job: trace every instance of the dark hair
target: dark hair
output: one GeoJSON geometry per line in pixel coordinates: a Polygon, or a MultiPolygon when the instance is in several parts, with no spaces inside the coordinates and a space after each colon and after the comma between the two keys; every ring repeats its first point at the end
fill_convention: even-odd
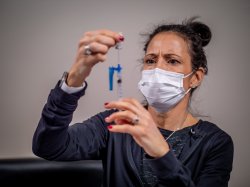
{"type": "Polygon", "coordinates": [[[184,40],[186,40],[189,47],[191,59],[192,67],[193,70],[198,70],[201,66],[204,70],[206,75],[208,71],[207,65],[207,61],[205,53],[203,49],[203,47],[207,45],[210,42],[212,35],[211,31],[209,27],[203,23],[194,20],[198,17],[193,17],[187,20],[186,20],[181,24],[167,24],[159,25],[155,28],[153,32],[149,34],[144,46],[144,51],[146,52],[148,46],[154,36],[162,32],[173,32],[180,35],[184,40]]]}

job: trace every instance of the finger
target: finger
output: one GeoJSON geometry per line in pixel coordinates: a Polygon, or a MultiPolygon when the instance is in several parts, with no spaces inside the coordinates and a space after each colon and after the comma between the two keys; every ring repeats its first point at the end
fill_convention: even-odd
{"type": "Polygon", "coordinates": [[[126,110],[125,111],[121,111],[113,113],[109,116],[105,118],[105,120],[108,124],[109,123],[113,121],[115,121],[119,123],[117,120],[124,120],[120,122],[122,124],[125,123],[131,123],[132,119],[134,119],[136,117],[135,114],[130,111],[126,110]]]}
{"type": "Polygon", "coordinates": [[[139,133],[136,132],[139,130],[130,124],[125,124],[121,125],[112,125],[108,126],[109,131],[119,133],[127,133],[133,136],[134,136],[139,133]]]}
{"type": "Polygon", "coordinates": [[[140,113],[140,112],[137,107],[132,104],[128,102],[119,100],[120,101],[114,101],[110,102],[104,106],[106,107],[104,108],[111,109],[115,109],[113,108],[120,110],[129,110],[134,113],[136,114],[140,113]]]}
{"type": "Polygon", "coordinates": [[[121,125],[125,124],[129,124],[131,123],[127,120],[123,119],[117,119],[116,121],[115,119],[115,124],[121,125]]]}
{"type": "Polygon", "coordinates": [[[92,57],[93,61],[96,61],[96,63],[101,62],[102,62],[106,61],[107,57],[106,55],[99,53],[95,53],[97,54],[89,55],[90,60],[92,57]]]}
{"type": "Polygon", "coordinates": [[[91,37],[95,35],[102,35],[115,39],[116,42],[123,41],[124,38],[122,34],[117,32],[112,31],[107,29],[100,29],[102,30],[90,31],[85,33],[84,36],[87,36],[91,37]]]}
{"type": "Polygon", "coordinates": [[[98,53],[94,53],[90,55],[85,55],[84,52],[84,48],[80,49],[78,53],[78,57],[79,59],[83,57],[83,55],[86,59],[85,65],[86,64],[92,66],[98,63],[99,62],[104,62],[107,58],[106,54],[98,53]]]}
{"type": "MultiPolygon", "coordinates": [[[[109,47],[105,45],[95,42],[94,42],[89,45],[88,46],[91,52],[91,56],[92,55],[96,53],[100,53],[105,54],[108,52],[109,47]]],[[[85,46],[82,46],[78,49],[83,52],[81,53],[84,54],[85,48],[85,46]]]]}
{"type": "Polygon", "coordinates": [[[119,100],[130,103],[138,108],[143,109],[145,109],[143,105],[137,100],[133,98],[123,98],[119,100]]]}
{"type": "Polygon", "coordinates": [[[92,43],[99,43],[107,46],[110,47],[114,46],[117,42],[116,41],[114,38],[108,37],[104,35],[96,35],[92,36],[88,36],[81,39],[79,43],[79,47],[85,46],[88,45],[92,45],[92,43]]]}

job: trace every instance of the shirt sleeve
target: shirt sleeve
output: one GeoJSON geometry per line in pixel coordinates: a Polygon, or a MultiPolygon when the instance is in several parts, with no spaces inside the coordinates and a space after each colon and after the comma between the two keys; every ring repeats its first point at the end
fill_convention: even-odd
{"type": "Polygon", "coordinates": [[[199,174],[194,180],[192,176],[193,174],[188,167],[184,166],[175,156],[171,149],[167,154],[160,158],[154,159],[149,159],[149,163],[151,164],[153,170],[158,177],[159,181],[159,187],[167,186],[190,187],[228,187],[228,182],[230,178],[230,172],[232,171],[233,151],[233,143],[231,137],[224,133],[218,133],[210,139],[209,144],[207,143],[206,156],[199,171],[199,174]]]}
{"type": "Polygon", "coordinates": [[[59,86],[60,81],[53,90],[52,89],[48,97],[47,103],[45,105],[42,111],[42,114],[37,127],[33,136],[33,140],[32,147],[33,153],[38,156],[48,160],[70,160],[93,159],[99,159],[101,152],[105,147],[108,134],[107,125],[104,120],[112,111],[105,111],[101,113],[95,115],[91,117],[83,122],[71,125],[69,125],[72,119],[74,111],[76,110],[80,97],[84,95],[87,84],[85,85],[84,89],[76,93],[70,94],[63,91],[59,86]]]}
{"type": "Polygon", "coordinates": [[[62,84],[61,89],[65,92],[69,94],[71,94],[79,92],[83,90],[86,84],[85,81],[82,86],[78,87],[69,87],[65,82],[65,80],[62,84]]]}

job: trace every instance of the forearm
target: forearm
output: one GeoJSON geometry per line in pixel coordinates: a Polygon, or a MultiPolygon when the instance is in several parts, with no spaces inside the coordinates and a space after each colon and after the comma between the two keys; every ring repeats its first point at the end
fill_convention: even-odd
{"type": "Polygon", "coordinates": [[[191,177],[191,173],[189,169],[186,167],[177,159],[172,151],[167,152],[163,157],[155,159],[150,159],[148,160],[151,166],[159,181],[158,187],[168,186],[189,187],[196,187],[191,177]]]}
{"type": "Polygon", "coordinates": [[[38,125],[33,138],[33,143],[32,148],[35,155],[48,159],[54,159],[57,157],[66,149],[68,141],[68,127],[72,119],[73,113],[77,107],[77,103],[79,99],[84,93],[86,88],[80,92],[75,94],[68,94],[61,90],[57,85],[51,92],[49,96],[46,104],[43,109],[41,118],[38,125]]]}

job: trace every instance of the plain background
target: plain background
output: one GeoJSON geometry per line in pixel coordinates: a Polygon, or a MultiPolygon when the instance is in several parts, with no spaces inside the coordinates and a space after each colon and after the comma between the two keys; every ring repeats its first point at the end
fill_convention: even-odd
{"type": "MultiPolygon", "coordinates": [[[[69,1],[63,0],[0,0],[0,61],[1,65],[0,82],[1,89],[0,138],[0,158],[34,157],[31,149],[32,137],[50,90],[54,87],[64,71],[69,69],[75,58],[78,41],[85,31],[106,28],[123,33],[126,38],[120,53],[123,70],[123,96],[141,99],[137,86],[140,76],[140,60],[143,55],[142,49],[144,38],[140,36],[141,33],[152,30],[153,25],[164,22],[173,22],[180,23],[183,19],[198,15],[203,22],[210,26],[213,33],[213,37],[210,44],[205,49],[207,53],[209,73],[193,99],[193,106],[197,112],[216,124],[232,136],[235,148],[234,166],[230,182],[230,187],[246,187],[250,184],[249,163],[250,154],[249,147],[249,86],[250,52],[249,48],[250,38],[250,0],[155,0],[125,0],[121,1],[115,0],[73,0],[69,1]]],[[[80,101],[72,123],[81,121],[103,110],[103,103],[118,98],[115,90],[111,92],[108,88],[108,67],[117,64],[117,53],[116,49],[111,49],[106,62],[97,65],[88,80],[89,85],[86,95],[80,101]]]]}

